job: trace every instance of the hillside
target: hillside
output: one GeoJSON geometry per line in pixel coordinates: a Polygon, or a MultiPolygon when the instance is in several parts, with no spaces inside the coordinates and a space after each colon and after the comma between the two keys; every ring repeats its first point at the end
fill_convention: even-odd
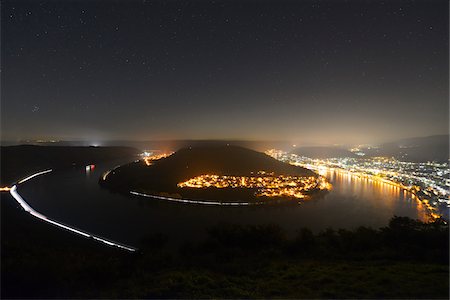
{"type": "Polygon", "coordinates": [[[350,151],[341,148],[328,146],[318,146],[314,147],[300,147],[291,152],[302,156],[313,158],[325,159],[326,158],[337,158],[348,157],[353,158],[358,156],[350,151]]]}
{"type": "Polygon", "coordinates": [[[364,148],[361,150],[365,153],[365,157],[361,157],[344,148],[329,146],[303,147],[299,147],[291,152],[295,154],[312,158],[324,159],[329,158],[342,158],[346,157],[353,158],[367,158],[379,156],[390,157],[394,157],[399,160],[404,161],[422,162],[431,161],[446,162],[449,158],[449,135],[434,135],[436,136],[408,138],[381,144],[371,148],[364,148]]]}
{"type": "Polygon", "coordinates": [[[413,161],[417,162],[424,161],[435,161],[444,162],[449,160],[449,135],[434,135],[436,136],[421,137],[398,140],[398,141],[383,144],[378,148],[368,152],[368,155],[375,156],[379,155],[386,156],[391,156],[404,161],[413,161]]]}
{"type": "MultiPolygon", "coordinates": [[[[193,191],[181,190],[177,186],[178,183],[200,175],[208,174],[242,176],[250,176],[260,171],[273,172],[277,175],[316,176],[315,173],[307,169],[287,164],[276,160],[263,153],[241,147],[233,146],[211,146],[207,147],[199,147],[185,148],[180,150],[168,157],[154,162],[153,166],[148,166],[141,162],[129,164],[116,169],[108,176],[106,181],[100,181],[100,183],[114,190],[125,192],[132,190],[142,190],[140,191],[175,193],[196,198],[203,198],[211,195],[205,195],[203,190],[193,191]],[[194,191],[198,196],[192,194],[194,191]]],[[[224,198],[236,196],[237,190],[230,194],[221,193],[224,198]]],[[[248,191],[239,191],[246,195],[238,195],[244,197],[248,197],[248,191]]],[[[224,188],[221,192],[225,192],[224,188]]]]}
{"type": "Polygon", "coordinates": [[[155,165],[155,169],[162,171],[169,170],[177,173],[180,179],[187,179],[194,176],[208,173],[224,175],[248,175],[252,172],[256,172],[262,170],[288,175],[314,175],[311,171],[284,163],[274,159],[263,153],[244,148],[233,146],[221,146],[217,147],[207,147],[185,148],[178,151],[166,159],[160,161],[155,165]]]}
{"type": "Polygon", "coordinates": [[[300,228],[296,237],[288,239],[285,230],[273,224],[253,225],[219,224],[208,229],[204,240],[185,243],[173,251],[168,246],[170,239],[162,234],[150,235],[139,244],[140,251],[136,253],[126,253],[51,227],[36,220],[12,207],[6,207],[2,202],[2,236],[1,293],[2,299],[102,299],[167,299],[202,298],[233,299],[249,298],[320,299],[448,299],[449,293],[448,268],[448,225],[424,224],[405,218],[394,218],[387,227],[376,229],[361,227],[350,230],[329,229],[314,235],[308,228],[300,228]],[[432,284],[432,288],[424,288],[424,279],[432,284]]]}

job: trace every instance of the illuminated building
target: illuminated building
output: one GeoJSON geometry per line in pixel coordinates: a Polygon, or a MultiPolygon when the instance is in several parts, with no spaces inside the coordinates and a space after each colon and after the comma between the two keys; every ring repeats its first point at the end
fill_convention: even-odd
{"type": "Polygon", "coordinates": [[[275,176],[273,172],[258,171],[257,176],[244,176],[222,175],[203,175],[192,178],[184,182],[179,183],[177,187],[184,188],[242,188],[255,189],[255,196],[280,197],[305,198],[307,192],[315,190],[327,190],[331,188],[331,184],[327,182],[325,178],[320,176],[319,177],[311,176],[310,177],[282,175],[275,176]]]}

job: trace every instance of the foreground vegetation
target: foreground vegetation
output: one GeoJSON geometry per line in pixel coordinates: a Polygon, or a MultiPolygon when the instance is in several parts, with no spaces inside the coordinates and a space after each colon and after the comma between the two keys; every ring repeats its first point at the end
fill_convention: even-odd
{"type": "Polygon", "coordinates": [[[282,229],[276,225],[244,226],[222,224],[210,229],[205,240],[198,243],[185,243],[176,250],[167,248],[167,238],[161,235],[152,236],[142,241],[139,252],[134,254],[107,247],[50,226],[32,218],[15,207],[9,199],[2,199],[2,251],[1,280],[2,298],[242,298],[449,298],[448,249],[448,225],[438,221],[432,224],[426,224],[406,218],[394,217],[388,226],[377,230],[363,227],[353,230],[327,230],[315,235],[308,229],[300,229],[296,238],[288,239],[282,229]]]}
{"type": "MultiPolygon", "coordinates": [[[[187,242],[176,249],[170,248],[167,237],[160,235],[151,236],[141,242],[138,253],[129,253],[97,243],[52,226],[34,218],[21,210],[8,193],[1,193],[1,298],[261,298],[449,298],[449,275],[448,271],[449,231],[448,225],[438,221],[429,225],[406,218],[393,218],[387,227],[375,230],[363,227],[353,230],[327,230],[315,235],[309,229],[300,229],[296,238],[287,238],[283,229],[275,225],[253,226],[240,226],[229,224],[221,224],[209,230],[207,238],[201,242],[191,243],[187,242]]],[[[104,149],[95,148],[45,147],[50,149],[24,146],[17,148],[1,147],[2,181],[6,182],[23,177],[34,168],[70,166],[74,163],[87,164],[107,157],[118,158],[133,154],[133,149],[114,148],[104,149]]]]}

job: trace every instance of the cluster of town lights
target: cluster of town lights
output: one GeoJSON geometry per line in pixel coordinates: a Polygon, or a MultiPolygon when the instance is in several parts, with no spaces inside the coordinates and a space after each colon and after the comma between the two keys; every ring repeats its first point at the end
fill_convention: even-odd
{"type": "MultiPolygon", "coordinates": [[[[444,215],[448,216],[448,209],[450,206],[450,194],[449,190],[450,184],[448,162],[441,163],[435,162],[416,162],[400,161],[392,157],[348,158],[350,157],[321,159],[315,159],[298,155],[275,149],[266,150],[266,154],[284,162],[303,167],[316,171],[323,176],[329,171],[333,171],[346,172],[359,178],[363,178],[394,186],[409,192],[418,203],[425,206],[432,218],[438,218],[444,215]]],[[[353,152],[356,149],[349,149],[353,152]]]]}
{"type": "Polygon", "coordinates": [[[146,165],[149,166],[153,164],[153,161],[165,158],[173,154],[173,152],[167,153],[153,154],[155,153],[145,151],[145,152],[141,154],[146,165]]]}
{"type": "Polygon", "coordinates": [[[261,171],[255,176],[237,176],[215,175],[203,175],[192,178],[184,182],[179,183],[177,187],[184,188],[241,188],[256,189],[255,196],[278,197],[282,197],[305,198],[307,192],[315,190],[327,190],[331,189],[331,185],[324,177],[320,176],[317,177],[313,176],[308,177],[300,176],[280,175],[276,176],[272,173],[268,173],[261,171]]]}

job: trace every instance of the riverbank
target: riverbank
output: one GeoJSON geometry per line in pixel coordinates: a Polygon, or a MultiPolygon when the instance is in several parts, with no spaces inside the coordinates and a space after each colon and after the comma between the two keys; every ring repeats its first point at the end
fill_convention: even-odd
{"type": "Polygon", "coordinates": [[[434,207],[431,205],[427,195],[417,186],[407,186],[399,182],[394,181],[378,176],[370,174],[358,172],[354,172],[341,168],[335,167],[317,166],[309,164],[293,163],[292,164],[304,167],[312,170],[319,173],[330,172],[341,172],[361,179],[365,179],[393,186],[402,190],[410,194],[412,198],[416,201],[419,206],[424,206],[428,213],[428,218],[430,221],[442,218],[448,222],[448,217],[445,216],[434,207]]]}
{"type": "Polygon", "coordinates": [[[181,149],[170,155],[159,156],[152,159],[148,157],[142,160],[127,164],[106,172],[99,178],[99,184],[113,191],[174,202],[189,204],[235,206],[244,206],[290,202],[297,203],[305,200],[309,196],[319,190],[327,190],[331,187],[324,177],[319,176],[310,170],[281,162],[263,153],[240,147],[230,146],[220,147],[192,147],[181,149]]]}
{"type": "MultiPolygon", "coordinates": [[[[103,173],[120,162],[111,162],[87,171],[80,167],[63,170],[33,179],[21,188],[25,199],[34,207],[48,215],[62,221],[140,247],[138,253],[129,253],[82,238],[44,223],[23,212],[8,192],[1,194],[2,298],[425,298],[448,298],[448,227],[422,223],[406,219],[387,224],[404,200],[378,186],[357,184],[344,178],[339,179],[330,193],[319,200],[288,207],[267,207],[232,209],[215,207],[176,205],[125,197],[100,189],[97,180],[103,173]],[[380,218],[375,225],[366,222],[380,218]],[[385,210],[386,220],[378,214],[385,210]],[[354,213],[349,209],[358,207],[354,213]],[[426,286],[427,281],[434,285],[426,286]]],[[[411,209],[417,206],[410,202],[411,209]]],[[[416,217],[413,209],[410,215],[416,217]]]]}
{"type": "Polygon", "coordinates": [[[436,208],[430,205],[429,200],[422,196],[425,196],[421,190],[417,187],[409,187],[397,182],[392,181],[381,177],[369,174],[359,173],[355,173],[345,169],[339,168],[331,168],[323,166],[318,167],[313,165],[307,164],[294,164],[313,170],[316,172],[324,174],[324,172],[340,172],[357,178],[362,179],[378,182],[392,186],[400,189],[410,194],[412,199],[415,200],[418,206],[424,206],[427,211],[427,217],[429,221],[432,221],[441,218],[448,222],[450,221],[436,211],[436,208]]]}

